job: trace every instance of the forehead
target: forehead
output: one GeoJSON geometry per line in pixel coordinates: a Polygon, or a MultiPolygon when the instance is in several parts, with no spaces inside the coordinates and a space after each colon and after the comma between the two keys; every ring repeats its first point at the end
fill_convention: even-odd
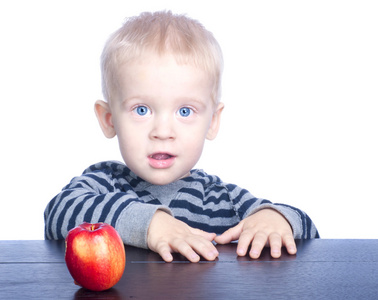
{"type": "Polygon", "coordinates": [[[192,64],[179,62],[171,55],[162,55],[153,54],[141,57],[123,64],[119,69],[119,90],[123,101],[126,98],[137,96],[141,94],[151,97],[188,97],[206,100],[210,100],[214,84],[210,75],[205,71],[192,64]]]}

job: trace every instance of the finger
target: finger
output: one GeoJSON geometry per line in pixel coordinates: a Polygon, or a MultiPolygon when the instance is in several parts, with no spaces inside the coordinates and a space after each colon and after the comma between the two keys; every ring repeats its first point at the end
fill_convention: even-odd
{"type": "Polygon", "coordinates": [[[196,252],[207,260],[214,260],[217,256],[218,258],[219,253],[212,242],[216,236],[216,234],[214,233],[209,233],[202,230],[198,229],[191,228],[191,231],[194,235],[186,241],[188,242],[188,243],[196,252]]]}
{"type": "Polygon", "coordinates": [[[172,256],[170,247],[166,244],[161,243],[157,248],[156,251],[162,258],[165,262],[171,262],[173,260],[173,256],[172,256]]]}
{"type": "Polygon", "coordinates": [[[251,244],[255,234],[252,230],[244,230],[240,235],[237,248],[237,254],[240,256],[245,256],[247,253],[248,249],[251,244]]]}
{"type": "Polygon", "coordinates": [[[259,232],[254,236],[254,240],[253,238],[251,249],[249,253],[250,257],[256,259],[260,257],[262,250],[266,244],[268,240],[268,236],[264,233],[263,232],[259,232]]]}
{"type": "Polygon", "coordinates": [[[282,240],[281,235],[275,232],[271,234],[270,233],[268,240],[269,238],[269,242],[271,255],[273,258],[278,258],[281,256],[282,240]]]}
{"type": "Polygon", "coordinates": [[[204,238],[209,241],[213,241],[216,236],[216,234],[215,233],[211,233],[198,229],[194,228],[190,228],[191,233],[196,234],[194,235],[198,235],[204,238]]]}
{"type": "Polygon", "coordinates": [[[239,224],[229,229],[222,234],[218,236],[215,237],[214,240],[217,243],[222,244],[226,244],[232,242],[230,241],[238,240],[242,232],[243,226],[242,222],[239,223],[239,224]]]}
{"type": "Polygon", "coordinates": [[[193,262],[198,262],[200,259],[200,257],[187,242],[180,239],[175,240],[177,241],[173,241],[171,247],[174,252],[177,252],[181,254],[185,257],[190,261],[193,262]]]}
{"type": "Polygon", "coordinates": [[[283,244],[286,248],[289,254],[293,255],[297,253],[297,248],[295,242],[295,241],[292,234],[291,233],[286,235],[282,237],[283,244]]]}
{"type": "Polygon", "coordinates": [[[213,261],[214,260],[218,257],[219,253],[218,251],[212,243],[207,241],[203,242],[197,241],[192,245],[190,243],[190,245],[196,253],[197,253],[207,260],[213,261]]]}

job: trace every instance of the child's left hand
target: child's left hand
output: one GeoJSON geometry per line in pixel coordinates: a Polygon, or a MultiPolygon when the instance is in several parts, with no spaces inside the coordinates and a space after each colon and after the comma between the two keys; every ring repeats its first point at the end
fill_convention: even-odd
{"type": "Polygon", "coordinates": [[[289,254],[295,255],[297,251],[291,227],[285,218],[278,212],[272,209],[263,209],[241,221],[238,225],[229,229],[219,236],[215,237],[214,241],[220,244],[226,244],[232,242],[230,241],[238,240],[237,253],[240,256],[245,256],[250,245],[252,245],[249,253],[250,257],[255,259],[259,257],[265,245],[269,245],[271,249],[271,256],[278,259],[281,255],[281,247],[285,246],[289,254]]]}

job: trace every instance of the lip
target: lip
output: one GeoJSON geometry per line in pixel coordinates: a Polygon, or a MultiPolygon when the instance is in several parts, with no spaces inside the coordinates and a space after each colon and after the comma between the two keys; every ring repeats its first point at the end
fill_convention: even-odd
{"type": "Polygon", "coordinates": [[[157,152],[148,156],[149,163],[152,168],[157,169],[165,169],[170,167],[174,164],[176,157],[176,156],[166,152],[157,152]]]}

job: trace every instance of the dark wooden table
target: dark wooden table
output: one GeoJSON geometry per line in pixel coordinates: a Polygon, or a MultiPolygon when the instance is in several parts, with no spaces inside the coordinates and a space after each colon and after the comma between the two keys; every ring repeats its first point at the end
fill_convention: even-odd
{"type": "Polygon", "coordinates": [[[313,299],[378,299],[378,240],[335,240],[319,239],[306,241],[297,241],[298,251],[297,256],[290,256],[284,253],[281,259],[271,259],[267,248],[263,253],[261,258],[257,260],[236,256],[236,244],[217,246],[220,252],[219,259],[214,262],[201,261],[195,264],[187,262],[182,256],[176,255],[173,263],[164,263],[157,254],[150,251],[126,246],[127,261],[124,274],[120,282],[110,290],[96,293],[80,288],[74,284],[64,262],[64,241],[0,241],[0,299],[313,299]]]}

